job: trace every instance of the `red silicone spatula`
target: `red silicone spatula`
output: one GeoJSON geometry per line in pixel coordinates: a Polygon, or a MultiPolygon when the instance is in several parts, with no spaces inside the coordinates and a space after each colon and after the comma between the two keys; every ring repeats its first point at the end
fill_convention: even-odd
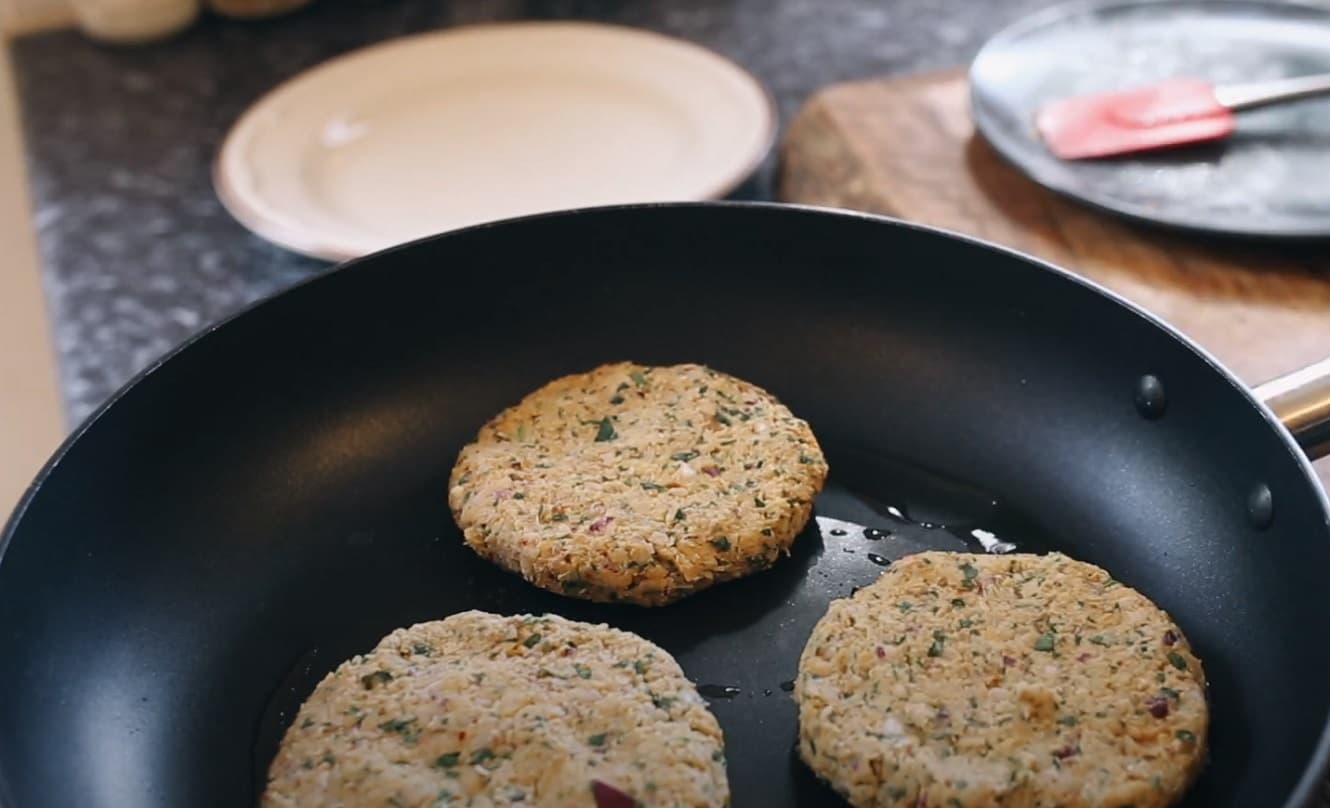
{"type": "Polygon", "coordinates": [[[1218,85],[1195,79],[1179,78],[1128,90],[1073,97],[1048,104],[1037,112],[1035,124],[1041,138],[1056,157],[1069,160],[1106,157],[1218,140],[1228,136],[1234,129],[1234,112],[1324,94],[1330,94],[1330,73],[1246,84],[1218,85]]]}

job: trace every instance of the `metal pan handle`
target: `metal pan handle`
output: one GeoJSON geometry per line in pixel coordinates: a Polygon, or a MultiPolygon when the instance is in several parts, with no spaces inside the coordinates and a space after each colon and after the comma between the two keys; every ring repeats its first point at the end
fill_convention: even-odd
{"type": "Polygon", "coordinates": [[[1290,431],[1299,444],[1313,460],[1330,454],[1330,357],[1304,368],[1254,387],[1254,394],[1265,403],[1290,431]]]}

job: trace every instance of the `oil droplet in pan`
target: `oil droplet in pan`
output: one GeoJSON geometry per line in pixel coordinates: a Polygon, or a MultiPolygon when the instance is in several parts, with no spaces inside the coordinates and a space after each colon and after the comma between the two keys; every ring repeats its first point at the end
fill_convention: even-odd
{"type": "Polygon", "coordinates": [[[697,687],[699,694],[707,698],[717,698],[730,699],[739,695],[742,691],[739,687],[710,684],[704,684],[697,687]]]}
{"type": "Polygon", "coordinates": [[[990,531],[976,528],[969,531],[969,535],[980,543],[985,552],[995,554],[1003,554],[1012,552],[1017,549],[1016,544],[1000,540],[995,534],[990,531]]]}

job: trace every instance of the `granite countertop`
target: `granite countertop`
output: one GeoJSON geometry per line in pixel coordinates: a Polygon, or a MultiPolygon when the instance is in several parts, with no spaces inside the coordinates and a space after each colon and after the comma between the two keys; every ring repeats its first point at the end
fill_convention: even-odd
{"type": "MultiPolygon", "coordinates": [[[[219,205],[210,182],[212,156],[229,126],[246,107],[276,83],[332,56],[389,37],[451,25],[508,18],[582,18],[645,27],[700,42],[744,64],[772,88],[785,123],[812,91],[830,82],[966,64],[990,33],[1051,0],[717,0],[624,3],[607,0],[318,0],[301,13],[256,24],[208,20],[174,40],[138,48],[99,46],[72,30],[21,37],[12,47],[27,146],[36,223],[68,421],[78,423],[138,371],[202,327],[329,266],[270,245],[242,229],[219,205]]],[[[772,159],[735,195],[769,199],[772,159]]]]}

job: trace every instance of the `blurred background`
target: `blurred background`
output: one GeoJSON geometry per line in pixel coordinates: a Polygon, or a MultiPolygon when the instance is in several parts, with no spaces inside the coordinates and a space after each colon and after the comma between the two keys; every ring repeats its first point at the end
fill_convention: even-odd
{"type": "Polygon", "coordinates": [[[1330,71],[1330,7],[1295,3],[1228,3],[1233,19],[1211,19],[1203,1],[1140,3],[1149,13],[1104,14],[1039,0],[0,0],[5,47],[0,66],[0,320],[0,514],[7,510],[59,441],[136,374],[209,325],[381,242],[354,238],[376,211],[389,219],[404,210],[424,232],[449,229],[471,205],[483,220],[547,194],[553,208],[632,184],[636,200],[729,197],[820,204],[884,213],[969,233],[1056,261],[1135,300],[1186,331],[1254,384],[1330,354],[1330,304],[1323,238],[1330,230],[1326,183],[1305,181],[1327,158],[1327,101],[1314,99],[1290,112],[1255,113],[1230,143],[1169,156],[1080,169],[1040,164],[1021,103],[1192,71],[1223,82],[1330,71]],[[336,74],[321,69],[337,57],[416,34],[527,20],[570,20],[614,26],[607,38],[464,47],[465,39],[438,41],[436,62],[416,62],[395,46],[336,74]],[[578,77],[536,92],[530,74],[563,63],[580,65],[578,77]],[[387,116],[383,108],[466,95],[466,107],[426,104],[430,114],[387,116]],[[984,135],[975,133],[970,84],[981,79],[984,135]],[[363,160],[355,184],[340,183],[349,155],[363,160]],[[587,168],[562,166],[556,147],[574,149],[587,168]],[[986,44],[991,53],[977,79],[966,74],[986,44]],[[700,171],[691,190],[664,181],[700,171]],[[993,39],[1013,26],[1034,36],[993,39]],[[432,149],[450,168],[430,172],[432,149]],[[623,160],[638,160],[642,172],[624,172],[623,160]],[[617,128],[635,114],[639,129],[617,128]],[[635,35],[666,34],[668,43],[635,35]]]}
{"type": "MultiPolygon", "coordinates": [[[[840,80],[962,64],[999,27],[1049,2],[1038,0],[974,3],[962,0],[685,0],[681,2],[439,0],[219,0],[203,4],[178,0],[0,0],[7,40],[0,129],[0,218],[7,259],[0,273],[0,452],[0,501],[10,503],[60,438],[125,381],[184,338],[241,307],[323,269],[327,263],[295,254],[255,237],[228,216],[214,194],[209,176],[216,147],[244,108],[280,82],[343,52],[410,33],[486,21],[518,19],[583,19],[646,28],[700,43],[746,67],[770,88],[785,122],[815,88],[840,80]]],[[[774,157],[769,156],[736,197],[771,198],[774,157]]]]}

